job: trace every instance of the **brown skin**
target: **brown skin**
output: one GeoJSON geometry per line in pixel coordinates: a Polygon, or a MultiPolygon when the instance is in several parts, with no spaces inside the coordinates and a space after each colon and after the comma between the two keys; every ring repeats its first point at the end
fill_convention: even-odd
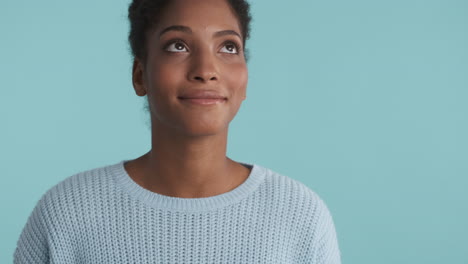
{"type": "Polygon", "coordinates": [[[148,35],[146,64],[136,58],[133,69],[133,84],[136,94],[140,96],[147,95],[151,113],[152,129],[152,146],[150,151],[137,159],[126,162],[124,166],[131,178],[142,187],[156,193],[174,197],[191,198],[209,197],[227,192],[235,188],[245,181],[250,173],[249,169],[225,156],[229,124],[238,111],[242,102],[246,97],[248,74],[242,46],[242,38],[233,34],[214,36],[215,31],[233,30],[242,36],[237,18],[225,0],[174,0],[164,11],[157,26],[148,35]],[[185,103],[178,99],[180,94],[193,89],[203,89],[216,90],[228,98],[223,104],[204,106],[185,103]],[[183,32],[179,30],[171,30],[159,36],[168,26],[181,25],[191,28],[191,33],[183,32]],[[239,50],[232,44],[238,44],[239,50]],[[181,40],[175,43],[171,41],[181,40]]]}

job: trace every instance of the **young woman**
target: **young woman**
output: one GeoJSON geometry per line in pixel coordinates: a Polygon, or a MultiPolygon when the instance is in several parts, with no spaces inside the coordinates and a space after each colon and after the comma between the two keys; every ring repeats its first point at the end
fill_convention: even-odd
{"type": "Polygon", "coordinates": [[[129,7],[130,31],[129,39],[134,58],[133,85],[137,96],[146,96],[151,116],[152,148],[140,157],[79,173],[67,178],[46,192],[35,207],[19,239],[14,257],[16,263],[340,263],[340,253],[332,217],[323,200],[302,183],[255,164],[237,162],[226,157],[228,127],[246,96],[248,75],[245,53],[245,43],[249,35],[250,17],[248,3],[242,0],[134,0],[129,7]]]}

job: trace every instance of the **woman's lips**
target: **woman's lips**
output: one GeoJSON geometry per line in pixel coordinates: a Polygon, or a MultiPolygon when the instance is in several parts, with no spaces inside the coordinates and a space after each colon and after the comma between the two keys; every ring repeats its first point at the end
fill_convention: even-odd
{"type": "Polygon", "coordinates": [[[220,98],[180,98],[179,96],[179,99],[183,102],[192,104],[203,105],[214,105],[223,103],[227,100],[226,99],[220,98]]]}

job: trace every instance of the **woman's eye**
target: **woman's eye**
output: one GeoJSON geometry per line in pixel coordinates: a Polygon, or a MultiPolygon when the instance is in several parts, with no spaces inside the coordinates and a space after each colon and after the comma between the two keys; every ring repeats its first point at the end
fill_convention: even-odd
{"type": "Polygon", "coordinates": [[[173,52],[187,52],[187,50],[185,46],[182,42],[174,42],[170,44],[166,47],[167,52],[168,51],[173,52]]]}
{"type": "Polygon", "coordinates": [[[221,52],[229,53],[233,54],[237,54],[238,53],[238,49],[236,45],[233,43],[226,43],[221,50],[221,52]]]}
{"type": "MultiPolygon", "coordinates": [[[[170,52],[188,52],[188,51],[184,43],[180,41],[175,41],[166,46],[165,50],[169,51],[170,52]]],[[[233,54],[237,54],[238,52],[238,48],[236,44],[230,42],[225,44],[221,50],[221,52],[226,53],[233,54]]]]}

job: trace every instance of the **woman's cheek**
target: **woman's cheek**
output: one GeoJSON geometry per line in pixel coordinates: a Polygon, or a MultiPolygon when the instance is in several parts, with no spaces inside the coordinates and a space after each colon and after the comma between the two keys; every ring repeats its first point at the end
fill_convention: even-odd
{"type": "Polygon", "coordinates": [[[177,65],[171,64],[165,64],[167,65],[162,65],[156,68],[153,75],[153,83],[156,89],[157,89],[163,93],[171,93],[176,94],[179,87],[180,81],[184,79],[184,75],[181,71],[181,67],[177,65]]]}
{"type": "Polygon", "coordinates": [[[162,67],[158,65],[153,65],[153,67],[149,68],[148,78],[149,82],[148,89],[148,95],[151,102],[157,111],[160,112],[167,107],[166,105],[171,102],[171,97],[175,96],[176,92],[176,87],[174,84],[174,76],[171,72],[170,67],[162,67]]]}
{"type": "Polygon", "coordinates": [[[240,63],[236,65],[231,65],[230,69],[228,70],[228,74],[226,74],[227,82],[230,88],[231,86],[231,93],[234,95],[239,96],[243,99],[245,96],[246,92],[246,88],[248,80],[248,72],[245,63],[240,63]]]}

